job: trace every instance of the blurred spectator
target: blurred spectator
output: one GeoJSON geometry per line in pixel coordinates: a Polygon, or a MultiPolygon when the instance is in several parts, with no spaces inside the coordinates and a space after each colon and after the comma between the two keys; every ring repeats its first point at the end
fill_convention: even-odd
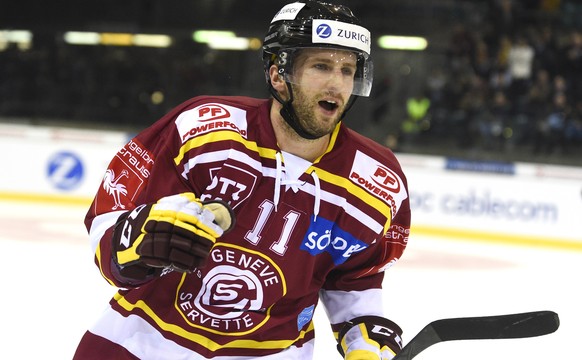
{"type": "Polygon", "coordinates": [[[471,64],[475,48],[475,41],[471,33],[464,24],[460,23],[454,25],[452,30],[447,52],[450,66],[453,72],[461,71],[466,66],[471,64]]]}
{"type": "Polygon", "coordinates": [[[563,75],[557,75],[553,77],[552,86],[552,90],[553,94],[562,94],[567,95],[568,91],[568,83],[563,75]]]}
{"type": "Polygon", "coordinates": [[[575,103],[575,106],[570,116],[567,120],[564,132],[566,152],[570,152],[582,143],[582,99],[578,99],[575,103]]]}
{"type": "Polygon", "coordinates": [[[490,150],[503,151],[507,134],[504,131],[509,125],[511,117],[511,106],[505,94],[505,93],[498,91],[494,93],[489,110],[482,111],[478,119],[479,142],[484,150],[490,150]]]}
{"type": "Polygon", "coordinates": [[[533,68],[534,50],[523,35],[518,35],[510,48],[508,55],[508,67],[512,80],[510,92],[512,100],[515,104],[521,102],[530,84],[533,68]]]}
{"type": "Polygon", "coordinates": [[[566,122],[570,111],[567,101],[567,96],[563,93],[555,93],[553,100],[553,105],[551,110],[547,116],[543,118],[541,122],[537,124],[536,133],[533,150],[534,154],[551,154],[558,150],[564,150],[564,146],[566,122]]]}
{"type": "Polygon", "coordinates": [[[495,66],[492,56],[491,56],[488,44],[484,40],[479,39],[476,43],[475,53],[473,60],[473,68],[476,74],[484,79],[488,79],[495,66]]]}
{"type": "Polygon", "coordinates": [[[446,86],[448,81],[448,77],[443,68],[439,67],[435,67],[430,70],[429,76],[428,74],[426,81],[426,86],[428,97],[433,105],[434,106],[443,106],[446,102],[446,86]]]}
{"type": "Polygon", "coordinates": [[[494,26],[499,37],[512,37],[518,25],[518,19],[519,15],[517,6],[519,2],[512,0],[489,0],[489,17],[491,22],[494,26]]]}
{"type": "Polygon", "coordinates": [[[495,63],[497,67],[504,68],[509,68],[509,54],[511,49],[513,45],[511,38],[507,36],[502,36],[499,40],[497,51],[494,55],[495,57],[495,63]]]}
{"type": "Polygon", "coordinates": [[[462,148],[469,148],[478,145],[479,131],[479,125],[486,114],[488,110],[487,98],[488,96],[488,90],[487,83],[479,77],[473,74],[469,79],[468,87],[461,97],[458,106],[459,112],[456,113],[455,123],[453,131],[456,133],[456,140],[458,145],[462,148]]]}
{"type": "Polygon", "coordinates": [[[559,70],[559,48],[558,41],[556,38],[556,34],[552,26],[548,25],[545,25],[540,27],[530,28],[530,37],[535,53],[534,66],[537,71],[542,69],[548,72],[551,77],[557,74],[559,70]]]}
{"type": "Polygon", "coordinates": [[[532,144],[536,131],[535,132],[536,125],[541,123],[550,110],[553,94],[553,85],[548,71],[542,69],[536,72],[535,78],[528,92],[526,103],[521,114],[522,118],[522,122],[517,124],[518,128],[517,131],[519,136],[517,140],[518,144],[532,144]]]}
{"type": "Polygon", "coordinates": [[[510,91],[512,84],[512,77],[510,72],[506,66],[499,65],[492,69],[489,80],[489,86],[492,91],[501,91],[507,93],[510,91]]]}
{"type": "Polygon", "coordinates": [[[430,103],[431,122],[430,127],[430,136],[443,139],[449,137],[450,134],[449,121],[451,111],[449,106],[450,102],[447,84],[450,82],[448,73],[441,67],[433,67],[426,79],[426,93],[430,103]]]}
{"type": "Polygon", "coordinates": [[[552,84],[550,80],[550,75],[548,71],[544,69],[540,69],[537,73],[528,93],[528,103],[529,113],[533,114],[536,113],[542,113],[542,114],[547,112],[547,108],[551,103],[552,94],[553,90],[552,84]]]}
{"type": "Polygon", "coordinates": [[[582,3],[578,0],[563,0],[561,5],[562,11],[560,12],[561,18],[564,24],[568,27],[575,27],[582,28],[582,3]]]}
{"type": "Polygon", "coordinates": [[[406,104],[406,117],[401,125],[399,142],[403,145],[412,145],[417,144],[430,127],[430,113],[429,113],[431,102],[425,92],[421,92],[407,99],[406,104]]]}
{"type": "Polygon", "coordinates": [[[569,42],[565,47],[563,53],[563,68],[562,72],[567,80],[569,88],[568,90],[569,99],[578,99],[582,98],[582,32],[575,30],[570,32],[569,37],[569,42]]]}

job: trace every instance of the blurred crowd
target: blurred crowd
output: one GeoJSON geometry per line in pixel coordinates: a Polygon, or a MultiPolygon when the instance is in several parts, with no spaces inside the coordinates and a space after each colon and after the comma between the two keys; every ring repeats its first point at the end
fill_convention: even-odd
{"type": "MultiPolygon", "coordinates": [[[[378,111],[403,105],[405,116],[390,144],[397,150],[408,150],[428,144],[501,153],[522,149],[534,156],[553,154],[573,155],[582,154],[582,2],[559,0],[518,1],[514,0],[489,0],[487,13],[479,22],[459,21],[449,27],[449,40],[445,50],[438,54],[442,60],[428,71],[418,91],[402,104],[389,104],[378,111]],[[537,14],[524,16],[526,10],[537,14]]],[[[71,46],[46,37],[24,52],[13,45],[0,52],[0,118],[56,119],[95,126],[115,125],[130,128],[144,128],[174,106],[196,94],[267,96],[256,52],[229,52],[211,51],[188,40],[187,45],[161,49],[127,47],[71,46]]],[[[378,79],[373,87],[382,93],[386,84],[378,79]]]]}
{"type": "Polygon", "coordinates": [[[226,71],[224,52],[205,52],[190,41],[188,45],[160,49],[149,48],[106,46],[71,46],[62,43],[39,45],[23,52],[14,46],[0,53],[0,118],[54,119],[77,124],[100,127],[143,128],[183,101],[196,94],[209,93],[231,94],[240,89],[243,62],[234,60],[230,65],[231,71],[226,71]]]}
{"type": "Polygon", "coordinates": [[[422,90],[406,99],[406,116],[400,127],[399,147],[403,148],[450,139],[457,148],[489,151],[505,153],[520,149],[535,155],[577,155],[582,165],[582,3],[569,2],[550,12],[543,12],[541,16],[521,17],[515,3],[510,0],[494,0],[485,21],[472,28],[463,23],[454,26],[446,52],[445,65],[432,68],[422,90]]]}

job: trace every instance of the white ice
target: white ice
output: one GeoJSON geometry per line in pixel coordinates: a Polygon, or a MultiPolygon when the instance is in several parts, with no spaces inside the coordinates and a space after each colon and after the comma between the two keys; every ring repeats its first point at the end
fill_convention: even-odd
{"type": "MultiPolygon", "coordinates": [[[[434,238],[412,234],[407,251],[399,263],[387,271],[385,283],[385,306],[388,316],[404,329],[404,342],[409,341],[426,323],[440,318],[493,315],[542,310],[554,310],[560,315],[561,325],[557,333],[529,339],[458,341],[436,344],[415,358],[421,360],[504,360],[581,359],[579,347],[582,319],[582,296],[579,289],[582,272],[582,253],[546,248],[519,247],[434,238]]],[[[70,359],[83,333],[97,319],[115,290],[103,280],[94,264],[83,222],[86,206],[24,202],[0,201],[0,273],[3,291],[0,297],[0,317],[2,333],[0,359],[70,359]]],[[[315,315],[317,333],[316,360],[339,359],[324,315],[320,308],[315,315]]]]}

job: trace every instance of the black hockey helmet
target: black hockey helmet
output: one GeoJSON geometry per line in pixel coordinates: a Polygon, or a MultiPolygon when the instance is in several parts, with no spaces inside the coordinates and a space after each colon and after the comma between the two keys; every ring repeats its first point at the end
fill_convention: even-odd
{"type": "MultiPolygon", "coordinates": [[[[294,56],[303,48],[327,48],[352,51],[357,55],[357,66],[352,94],[356,96],[369,96],[373,80],[373,63],[370,55],[371,41],[370,31],[361,26],[359,21],[348,7],[319,1],[307,0],[289,4],[283,7],[273,18],[263,42],[262,55],[266,80],[270,91],[277,100],[283,104],[282,115],[298,134],[306,138],[314,138],[300,128],[294,116],[294,112],[291,105],[292,99],[284,102],[270,84],[269,68],[274,64],[278,66],[280,75],[285,79],[289,88],[293,80],[293,70],[294,56]]],[[[346,111],[350,108],[356,97],[352,97],[346,111]]]]}

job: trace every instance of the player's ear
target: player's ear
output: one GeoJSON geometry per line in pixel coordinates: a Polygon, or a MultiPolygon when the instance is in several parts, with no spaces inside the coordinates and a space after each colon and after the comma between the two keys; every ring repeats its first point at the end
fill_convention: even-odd
{"type": "Polygon", "coordinates": [[[278,71],[278,67],[275,65],[271,65],[269,69],[269,75],[271,83],[273,87],[277,92],[281,93],[285,93],[287,89],[286,88],[286,84],[283,78],[279,73],[278,71]]]}

